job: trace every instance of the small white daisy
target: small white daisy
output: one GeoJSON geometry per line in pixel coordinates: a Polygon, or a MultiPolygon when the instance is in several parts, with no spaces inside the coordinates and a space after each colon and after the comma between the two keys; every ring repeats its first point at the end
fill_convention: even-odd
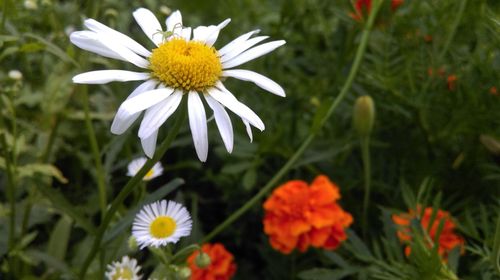
{"type": "Polygon", "coordinates": [[[190,235],[192,227],[192,220],[189,213],[183,205],[172,201],[161,200],[145,206],[142,209],[136,216],[133,224],[132,233],[141,249],[142,249],[148,246],[157,247],[163,246],[169,243],[176,243],[182,237],[190,235]]]}
{"type": "Polygon", "coordinates": [[[107,270],[105,275],[108,280],[139,280],[143,277],[139,273],[141,267],[137,265],[137,261],[132,258],[131,260],[128,256],[124,256],[120,262],[116,261],[111,264],[107,266],[107,270]]]}
{"type": "MultiPolygon", "coordinates": [[[[132,160],[128,165],[128,171],[127,176],[128,176],[132,177],[136,175],[139,170],[143,167],[147,160],[146,156],[132,160]]],[[[144,181],[148,181],[159,176],[163,173],[163,168],[160,162],[157,162],[146,174],[143,179],[144,181]]]]}
{"type": "Polygon", "coordinates": [[[227,151],[231,153],[233,148],[233,130],[231,121],[226,108],[233,112],[242,119],[250,139],[252,139],[251,125],[262,131],[265,127],[263,122],[252,110],[242,103],[222,84],[222,80],[229,77],[252,82],[263,89],[280,96],[286,96],[283,88],[271,79],[253,71],[241,69],[231,69],[268,53],[285,44],[284,40],[273,41],[255,46],[269,36],[258,36],[251,38],[260,31],[255,30],[242,35],[218,50],[212,46],[216,41],[220,32],[231,20],[227,19],[218,25],[202,26],[194,28],[183,26],[181,12],[175,11],[166,20],[166,32],[151,11],[140,7],[132,14],[146,36],[157,46],[150,51],[129,37],[92,19],[85,20],[84,24],[89,30],[73,32],[70,36],[71,42],[82,49],[107,57],[127,61],[145,70],[141,72],[118,70],[102,70],[83,73],[72,78],[75,83],[90,84],[103,84],[114,81],[143,81],[120,106],[112,123],[111,132],[115,134],[123,134],[145,110],[138,134],[145,154],[151,158],[154,154],[159,128],[176,110],[185,95],[188,100],[189,123],[197,155],[201,161],[206,162],[208,151],[207,120],[203,98],[213,112],[217,126],[227,151]]]}

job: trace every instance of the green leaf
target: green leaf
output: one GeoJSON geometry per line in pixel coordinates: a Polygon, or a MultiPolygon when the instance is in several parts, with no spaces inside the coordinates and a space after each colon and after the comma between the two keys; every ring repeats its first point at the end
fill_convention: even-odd
{"type": "Polygon", "coordinates": [[[181,185],[184,184],[184,179],[176,178],[160,188],[154,192],[148,195],[135,207],[129,210],[122,219],[115,224],[114,227],[107,231],[103,239],[102,243],[105,244],[111,241],[128,227],[131,225],[135,216],[142,206],[156,201],[161,199],[181,185]]]}
{"type": "Polygon", "coordinates": [[[31,33],[27,33],[23,36],[37,40],[39,43],[44,45],[47,51],[51,53],[62,60],[66,62],[72,63],[74,66],[78,66],[78,64],[74,59],[67,55],[67,53],[54,44],[39,36],[31,33]]]}
{"type": "Polygon", "coordinates": [[[38,174],[49,175],[47,176],[52,176],[58,180],[60,182],[64,184],[68,183],[68,181],[64,176],[60,170],[56,167],[50,164],[42,164],[37,163],[33,164],[28,164],[23,166],[19,166],[17,170],[19,172],[19,176],[22,177],[31,177],[38,173],[38,174]]]}
{"type": "Polygon", "coordinates": [[[30,258],[36,261],[45,263],[48,268],[54,270],[56,270],[64,274],[69,275],[71,280],[72,279],[76,277],[73,272],[69,269],[65,262],[62,261],[44,252],[37,250],[29,250],[25,252],[30,258]]]}
{"type": "Polygon", "coordinates": [[[48,254],[61,261],[65,259],[67,248],[72,226],[72,222],[71,218],[65,215],[62,215],[53,230],[50,236],[50,239],[48,244],[47,253],[48,254]]]}
{"type": "Polygon", "coordinates": [[[88,232],[94,234],[96,230],[92,224],[88,220],[83,217],[74,205],[65,199],[63,195],[59,192],[49,187],[43,186],[39,186],[37,189],[49,200],[51,201],[53,207],[57,209],[61,212],[69,216],[80,226],[88,232]]]}
{"type": "Polygon", "coordinates": [[[360,269],[355,267],[347,267],[349,268],[338,269],[315,268],[308,270],[300,272],[298,275],[299,278],[305,280],[330,280],[341,279],[345,277],[356,273],[360,271],[360,269]]]}
{"type": "Polygon", "coordinates": [[[374,258],[370,250],[364,243],[356,234],[353,230],[347,228],[346,232],[348,236],[348,240],[345,245],[351,252],[355,254],[361,259],[366,261],[370,261],[374,258]]]}

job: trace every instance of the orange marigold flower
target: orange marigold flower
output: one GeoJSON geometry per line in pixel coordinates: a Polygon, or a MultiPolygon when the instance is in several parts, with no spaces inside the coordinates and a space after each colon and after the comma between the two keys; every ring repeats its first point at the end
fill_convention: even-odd
{"type": "Polygon", "coordinates": [[[457,76],[455,75],[449,75],[447,78],[447,86],[449,91],[454,91],[456,87],[457,76]]]}
{"type": "Polygon", "coordinates": [[[187,261],[192,273],[190,280],[226,280],[230,279],[235,274],[236,270],[236,266],[233,255],[225,249],[223,245],[219,243],[215,243],[213,244],[204,244],[201,249],[205,253],[210,257],[210,264],[203,268],[198,267],[195,261],[200,252],[196,251],[188,257],[187,261]]]}
{"type": "Polygon", "coordinates": [[[292,180],[275,189],[272,194],[264,203],[265,215],[263,221],[265,233],[269,236],[271,246],[283,253],[287,254],[297,248],[302,252],[306,251],[310,246],[327,249],[336,249],[347,237],[344,229],[349,227],[353,220],[352,216],[341,208],[336,202],[340,197],[339,188],[325,176],[321,175],[314,180],[310,187],[306,182],[299,180],[292,180]]]}
{"type": "MultiPolygon", "coordinates": [[[[464,240],[454,232],[456,226],[449,212],[438,209],[435,218],[431,226],[429,227],[430,220],[433,212],[434,211],[432,207],[427,207],[424,211],[422,217],[418,217],[422,213],[420,204],[416,211],[412,209],[407,213],[403,213],[399,215],[393,215],[392,219],[394,223],[400,226],[400,228],[397,232],[398,238],[405,243],[410,243],[412,239],[410,228],[410,223],[412,219],[418,218],[423,229],[426,230],[431,240],[434,240],[440,223],[443,221],[443,228],[439,237],[438,252],[441,257],[446,260],[450,251],[456,247],[459,246],[463,254],[464,244],[464,240]]],[[[405,253],[407,256],[412,252],[409,245],[405,247],[405,253]]],[[[433,246],[429,243],[429,247],[433,246]]]]}

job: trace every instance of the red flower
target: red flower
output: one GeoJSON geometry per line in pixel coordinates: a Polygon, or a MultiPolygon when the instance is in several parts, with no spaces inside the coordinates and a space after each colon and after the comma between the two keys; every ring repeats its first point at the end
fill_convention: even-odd
{"type": "MultiPolygon", "coordinates": [[[[372,5],[372,0],[357,0],[354,4],[355,12],[349,14],[354,20],[359,21],[365,16],[363,15],[367,15],[370,13],[372,5]]],[[[391,3],[391,7],[392,11],[395,11],[400,6],[404,3],[404,0],[392,0],[391,3]]]]}
{"type": "Polygon", "coordinates": [[[353,220],[351,215],[343,210],[336,202],[340,197],[339,189],[325,176],[318,176],[309,187],[306,182],[298,180],[289,181],[276,189],[264,204],[265,216],[263,221],[265,233],[269,236],[271,245],[275,249],[287,254],[297,248],[302,252],[306,251],[310,246],[327,249],[336,249],[347,237],[344,230],[351,224],[353,220]]]}
{"type": "Polygon", "coordinates": [[[201,249],[205,253],[210,257],[210,264],[202,269],[196,265],[196,258],[200,252],[196,251],[188,257],[187,261],[192,273],[190,280],[229,280],[235,274],[236,270],[236,266],[233,255],[225,249],[223,245],[219,243],[213,244],[204,244],[201,249]]]}
{"type": "MultiPolygon", "coordinates": [[[[464,240],[454,232],[456,226],[452,219],[451,215],[447,212],[442,210],[437,210],[435,218],[429,229],[430,220],[433,212],[434,211],[432,207],[428,207],[425,209],[422,217],[418,217],[421,212],[421,208],[419,204],[417,211],[411,210],[407,213],[403,213],[399,215],[393,215],[392,218],[395,224],[401,226],[397,233],[399,239],[405,243],[410,243],[412,239],[410,228],[410,223],[412,219],[418,218],[423,229],[426,230],[431,240],[434,240],[440,223],[443,221],[443,228],[439,237],[438,243],[438,252],[441,257],[446,260],[449,252],[453,249],[458,246],[463,250],[464,240]]],[[[405,247],[405,254],[408,256],[412,251],[409,245],[405,247]]],[[[431,243],[428,247],[432,247],[431,243]]]]}

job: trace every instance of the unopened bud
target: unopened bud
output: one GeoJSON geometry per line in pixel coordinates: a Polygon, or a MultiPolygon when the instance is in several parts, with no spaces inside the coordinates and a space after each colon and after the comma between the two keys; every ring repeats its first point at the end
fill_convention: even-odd
{"type": "Polygon", "coordinates": [[[203,252],[201,252],[196,256],[195,260],[195,264],[200,268],[205,268],[211,264],[211,259],[209,255],[203,252]]]}
{"type": "Polygon", "coordinates": [[[500,144],[499,140],[496,139],[491,136],[483,134],[479,137],[481,143],[493,154],[496,155],[500,155],[500,144]]]}
{"type": "Polygon", "coordinates": [[[17,80],[21,80],[23,77],[22,73],[20,71],[16,70],[11,70],[8,72],[8,76],[10,79],[17,80]]]}
{"type": "Polygon", "coordinates": [[[34,10],[38,9],[38,5],[36,0],[25,0],[24,3],[24,7],[28,10],[34,10]]]}
{"type": "Polygon", "coordinates": [[[367,96],[362,96],[357,99],[354,106],[354,113],[353,118],[354,126],[360,136],[365,137],[369,136],[373,127],[375,116],[375,108],[373,100],[371,97],[366,95],[367,96]]]}
{"type": "Polygon", "coordinates": [[[128,240],[128,246],[130,250],[137,250],[138,248],[138,246],[136,238],[134,236],[130,236],[128,240]]]}
{"type": "Polygon", "coordinates": [[[169,15],[173,12],[172,11],[168,6],[164,5],[162,5],[161,7],[160,5],[160,10],[163,14],[168,15],[169,15]]]}
{"type": "Polygon", "coordinates": [[[190,278],[192,273],[190,268],[185,266],[184,267],[180,267],[177,272],[177,275],[179,279],[186,279],[190,278]]]}

